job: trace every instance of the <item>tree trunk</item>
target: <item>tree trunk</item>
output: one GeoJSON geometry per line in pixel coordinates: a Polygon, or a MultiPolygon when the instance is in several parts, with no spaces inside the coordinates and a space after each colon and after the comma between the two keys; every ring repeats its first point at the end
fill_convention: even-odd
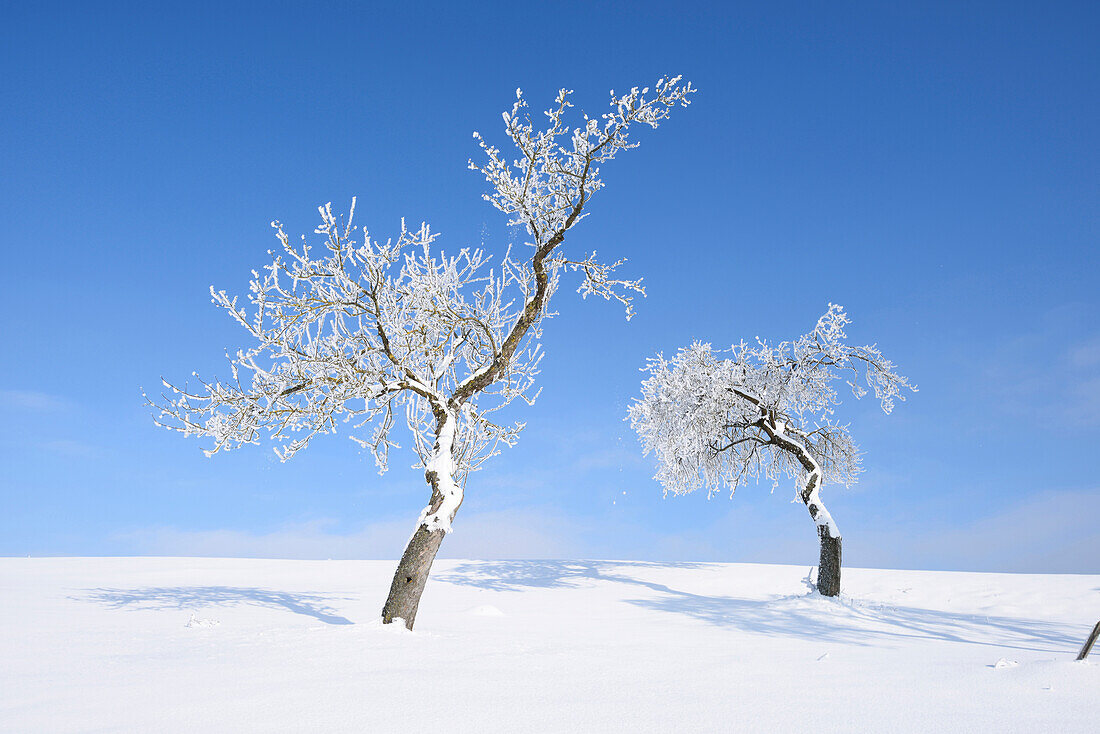
{"type": "Polygon", "coordinates": [[[410,539],[396,570],[387,599],[382,610],[383,624],[390,624],[396,619],[402,619],[407,629],[412,630],[420,601],[432,566],[441,544],[458,509],[457,504],[452,509],[443,507],[445,496],[440,490],[439,474],[429,470],[426,474],[433,485],[431,501],[422,514],[415,531],[410,539]],[[446,516],[445,526],[436,520],[441,509],[446,516]]]}
{"type": "Polygon", "coordinates": [[[838,596],[840,591],[842,548],[841,550],[842,539],[838,537],[832,537],[828,526],[818,525],[818,532],[820,540],[820,554],[817,586],[819,593],[825,596],[838,596]]]}
{"type": "Polygon", "coordinates": [[[390,624],[396,619],[402,619],[407,629],[412,630],[420,601],[433,563],[444,537],[451,529],[450,525],[463,499],[463,491],[453,480],[452,450],[457,418],[452,414],[442,410],[437,413],[436,441],[431,459],[427,463],[425,477],[432,490],[429,504],[422,512],[415,531],[410,539],[396,570],[387,599],[382,610],[383,624],[390,624]]]}
{"type": "Polygon", "coordinates": [[[397,567],[388,596],[382,611],[383,623],[388,624],[399,618],[403,621],[407,629],[412,630],[419,605],[434,559],[446,534],[443,530],[430,531],[422,522],[412,536],[397,567]]]}
{"type": "Polygon", "coordinates": [[[801,496],[817,528],[820,542],[820,551],[818,571],[817,588],[820,594],[831,597],[838,596],[840,592],[842,551],[842,540],[841,535],[833,519],[821,500],[819,492],[821,475],[814,462],[815,469],[810,474],[801,496]]]}
{"type": "MultiPolygon", "coordinates": [[[[765,412],[758,424],[767,432],[771,443],[791,453],[800,463],[806,472],[806,481],[800,496],[817,528],[820,541],[820,553],[817,589],[824,596],[838,596],[840,592],[841,564],[841,535],[830,514],[820,499],[820,490],[824,475],[820,465],[799,437],[805,434],[793,429],[788,434],[788,425],[765,412]]],[[[742,393],[742,396],[756,402],[754,398],[742,393]]]]}

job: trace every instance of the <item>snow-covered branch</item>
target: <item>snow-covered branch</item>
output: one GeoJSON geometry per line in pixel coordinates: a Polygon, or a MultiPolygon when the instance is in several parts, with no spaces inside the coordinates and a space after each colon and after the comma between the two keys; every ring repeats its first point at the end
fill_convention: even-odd
{"type": "Polygon", "coordinates": [[[212,437],[214,443],[208,454],[258,442],[264,434],[278,441],[277,452],[284,461],[306,446],[315,435],[335,432],[338,422],[352,423],[352,438],[373,452],[380,471],[386,468],[396,410],[404,410],[421,462],[429,462],[441,415],[454,415],[455,451],[470,458],[455,471],[460,478],[502,443],[513,443],[519,427],[494,425],[483,415],[521,397],[531,399],[541,353],[536,344],[514,356],[507,371],[484,394],[486,404],[450,410],[447,400],[463,377],[487,366],[498,356],[500,339],[518,316],[508,292],[515,284],[513,272],[493,272],[483,250],[463,248],[455,255],[431,252],[436,236],[426,224],[410,230],[403,223],[398,237],[380,241],[353,227],[354,202],[345,221],[328,205],[319,208],[321,243],[292,242],[279,222],[272,223],[281,247],[262,271],[252,273],[247,308],[221,291],[211,290],[213,302],[247,330],[255,343],[230,357],[231,381],[199,381],[200,389],[164,383],[170,392],[161,397],[159,423],[187,434],[212,437]]]}
{"type": "Polygon", "coordinates": [[[917,390],[874,345],[854,346],[847,344],[844,328],[850,321],[842,308],[831,304],[813,330],[793,341],[734,345],[725,359],[708,344],[694,343],[669,360],[661,354],[647,362],[641,397],[630,406],[628,417],[646,452],[657,455],[657,478],[668,493],[682,494],[704,487],[710,494],[726,486],[733,492],[745,480],[797,478],[800,501],[810,485],[815,493],[825,482],[852,484],[860,471],[860,453],[845,424],[838,423],[832,415],[839,400],[835,382],[844,379],[858,399],[871,390],[886,413],[911,390],[917,390]]]}
{"type": "Polygon", "coordinates": [[[554,280],[564,266],[585,274],[579,292],[586,296],[591,293],[620,301],[627,309],[628,318],[633,314],[631,293],[644,293],[639,280],[621,280],[610,277],[623,261],[601,265],[593,256],[576,262],[554,252],[568,230],[585,216],[584,208],[593,195],[603,187],[599,167],[622,151],[639,145],[628,137],[632,124],[656,128],[676,106],[688,106],[694,88],[677,77],[660,78],[652,89],[635,87],[623,96],[611,91],[610,110],[596,118],[583,115],[583,125],[571,129],[564,119],[571,105],[571,90],[561,89],[553,106],[544,112],[547,126],[538,130],[530,118],[526,101],[518,88],[512,110],[503,114],[506,132],[521,155],[511,160],[477,133],[473,133],[488,159],[480,165],[470,161],[470,168],[481,172],[493,188],[484,198],[509,217],[510,224],[523,227],[535,252],[532,262],[534,272],[554,280]]]}
{"type": "Polygon", "coordinates": [[[563,270],[585,274],[579,292],[620,300],[632,314],[629,293],[643,292],[639,281],[616,278],[618,263],[601,263],[592,256],[570,260],[558,250],[568,230],[584,217],[590,197],[603,186],[598,166],[636,144],[627,137],[632,124],[656,127],[676,105],[687,105],[693,89],[677,77],[661,79],[655,87],[612,96],[611,110],[599,119],[584,118],[573,128],[567,122],[570,92],[562,89],[539,129],[529,120],[522,95],[504,117],[505,131],[518,152],[513,162],[475,133],[487,159],[478,169],[492,186],[484,198],[528,231],[533,249],[523,258],[508,250],[494,265],[484,249],[464,248],[450,254],[439,250],[429,225],[402,226],[396,237],[380,240],[354,225],[355,199],[346,217],[334,214],[331,204],[319,207],[320,220],[313,237],[292,241],[279,222],[272,222],[279,245],[264,268],[254,271],[245,300],[211,288],[212,301],[249,333],[250,345],[229,356],[230,379],[194,379],[194,384],[164,382],[165,393],[147,401],[158,410],[157,423],[185,434],[213,439],[207,455],[271,438],[284,461],[307,446],[314,436],[336,432],[339,423],[349,424],[350,437],[372,452],[380,472],[387,468],[390,449],[397,446],[391,434],[402,412],[413,446],[434,488],[457,485],[504,446],[514,444],[524,425],[495,423],[491,415],[518,399],[533,402],[541,357],[541,325],[563,270]]]}

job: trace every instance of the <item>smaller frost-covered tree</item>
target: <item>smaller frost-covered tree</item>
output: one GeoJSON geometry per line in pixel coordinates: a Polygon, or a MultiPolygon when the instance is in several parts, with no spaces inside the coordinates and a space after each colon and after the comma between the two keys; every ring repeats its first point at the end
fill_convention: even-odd
{"type": "Polygon", "coordinates": [[[341,422],[351,424],[352,438],[372,452],[380,472],[386,470],[396,422],[403,417],[431,493],[398,566],[381,616],[386,624],[400,619],[411,630],[433,560],[463,501],[467,478],[502,447],[514,444],[524,424],[496,422],[494,414],[517,400],[532,402],[541,354],[540,338],[544,320],[553,315],[549,302],[564,272],[581,273],[580,293],[621,301],[630,317],[633,292],[644,293],[639,281],[617,279],[618,262],[600,261],[594,254],[570,257],[561,250],[568,231],[586,216],[592,196],[603,187],[600,166],[638,144],[628,137],[633,126],[656,128],[676,106],[687,106],[694,89],[678,77],[665,77],[649,88],[611,95],[610,110],[596,118],[585,115],[576,128],[568,123],[571,91],[562,89],[539,127],[532,121],[519,89],[512,110],[503,114],[505,132],[516,148],[512,158],[474,134],[486,158],[481,164],[469,163],[490,185],[484,198],[526,233],[526,253],[506,252],[494,265],[485,250],[463,248],[448,256],[438,250],[428,225],[402,229],[396,239],[381,240],[353,227],[354,205],[345,221],[329,205],[320,207],[319,241],[294,243],[277,221],[272,223],[280,244],[270,264],[253,273],[247,305],[211,287],[212,300],[246,331],[252,344],[230,358],[231,380],[199,380],[195,387],[164,382],[167,392],[150,404],[159,409],[159,425],[213,441],[208,455],[271,438],[284,461],[306,448],[314,437],[335,432],[341,422]]]}
{"type": "Polygon", "coordinates": [[[696,342],[669,360],[660,355],[647,361],[641,396],[629,407],[629,421],[639,436],[645,454],[655,453],[658,464],[656,478],[668,493],[685,494],[704,487],[709,495],[726,486],[732,494],[746,480],[770,479],[775,487],[782,477],[797,479],[797,499],[807,507],[821,540],[817,588],[823,596],[839,595],[841,570],[841,533],[821,499],[820,490],[826,482],[849,485],[858,479],[861,456],[846,424],[834,420],[834,409],[840,402],[835,383],[844,380],[858,400],[871,390],[887,414],[915,388],[874,345],[852,346],[846,343],[845,325],[851,323],[842,307],[831,304],[813,330],[795,340],[772,345],[758,338],[755,346],[743,342],[732,347],[725,359],[708,344],[696,342]]]}

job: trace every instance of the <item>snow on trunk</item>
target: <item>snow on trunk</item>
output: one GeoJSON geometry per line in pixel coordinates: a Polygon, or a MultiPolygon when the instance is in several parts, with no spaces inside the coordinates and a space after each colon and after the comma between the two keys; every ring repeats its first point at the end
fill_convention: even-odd
{"type": "Polygon", "coordinates": [[[446,413],[443,422],[438,429],[438,433],[431,457],[426,466],[425,476],[433,491],[431,502],[422,511],[418,526],[426,527],[430,531],[440,530],[445,534],[451,531],[451,523],[463,499],[462,489],[453,479],[455,469],[452,454],[457,420],[454,415],[446,413]]]}
{"type": "Polygon", "coordinates": [[[388,596],[382,611],[382,620],[386,625],[400,619],[409,630],[413,628],[419,604],[433,563],[445,535],[451,531],[451,524],[463,500],[463,490],[453,479],[454,466],[452,453],[457,419],[452,413],[444,412],[437,428],[436,441],[425,471],[425,477],[432,490],[430,502],[422,511],[415,530],[407,545],[394,576],[388,596]]]}
{"type": "Polygon", "coordinates": [[[803,442],[789,432],[784,422],[776,421],[769,423],[765,420],[765,430],[770,434],[773,440],[795,455],[806,471],[806,479],[803,490],[799,494],[817,528],[820,544],[819,568],[817,583],[818,592],[825,596],[838,596],[840,592],[842,549],[841,535],[831,515],[821,500],[820,493],[823,476],[820,464],[812,455],[803,442]]]}
{"type": "Polygon", "coordinates": [[[656,453],[658,464],[657,479],[668,493],[686,494],[705,487],[709,495],[723,486],[733,492],[744,482],[763,479],[776,481],[785,476],[798,482],[798,495],[816,525],[821,545],[818,588],[823,595],[836,596],[840,591],[841,534],[819,495],[823,483],[850,485],[857,480],[862,456],[846,425],[835,421],[834,409],[840,402],[834,383],[843,380],[858,400],[872,391],[886,414],[914,387],[874,345],[847,345],[844,327],[851,322],[842,307],[831,303],[812,331],[794,340],[772,345],[758,337],[754,346],[743,341],[730,347],[728,359],[719,358],[711,345],[695,341],[668,360],[661,354],[647,360],[640,398],[629,407],[630,426],[638,433],[645,454],[656,453]]]}

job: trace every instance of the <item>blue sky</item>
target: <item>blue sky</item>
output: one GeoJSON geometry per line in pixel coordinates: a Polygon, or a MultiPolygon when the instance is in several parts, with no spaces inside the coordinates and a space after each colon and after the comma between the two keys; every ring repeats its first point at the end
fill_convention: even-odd
{"type": "Polygon", "coordinates": [[[1100,573],[1100,491],[1094,465],[1100,429],[1100,271],[1095,253],[1100,224],[1100,11],[1093,3],[839,4],[633,4],[313,4],[308,11],[284,5],[5,5],[0,16],[0,242],[6,263],[0,309],[0,555],[141,554],[387,558],[397,557],[428,494],[409,454],[379,478],[370,457],[342,436],[327,438],[284,465],[265,446],[204,459],[198,442],[154,428],[138,388],[191,373],[225,373],[223,352],[244,337],[209,301],[208,285],[240,293],[274,241],[268,223],[277,217],[294,233],[313,229],[316,205],[359,198],[357,216],[377,234],[396,230],[400,217],[429,221],[449,250],[473,242],[501,249],[509,237],[499,214],[479,199],[485,183],[464,164],[476,154],[473,129],[503,143],[500,115],[520,85],[538,110],[564,85],[584,110],[600,111],[608,92],[682,72],[700,89],[693,104],[605,169],[606,187],[570,238],[570,248],[630,259],[626,272],[645,276],[649,295],[629,324],[616,304],[580,300],[563,287],[546,332],[541,395],[519,445],[473,476],[444,557],[580,557],[814,563],[817,536],[791,488],[745,487],[736,496],[664,498],[623,417],[646,356],[700,339],[723,345],[758,335],[779,341],[804,332],[831,301],[847,306],[854,341],[876,341],[921,390],[887,417],[870,400],[843,406],[866,455],[864,480],[853,489],[826,488],[825,496],[844,534],[847,566],[1100,573]]]}

